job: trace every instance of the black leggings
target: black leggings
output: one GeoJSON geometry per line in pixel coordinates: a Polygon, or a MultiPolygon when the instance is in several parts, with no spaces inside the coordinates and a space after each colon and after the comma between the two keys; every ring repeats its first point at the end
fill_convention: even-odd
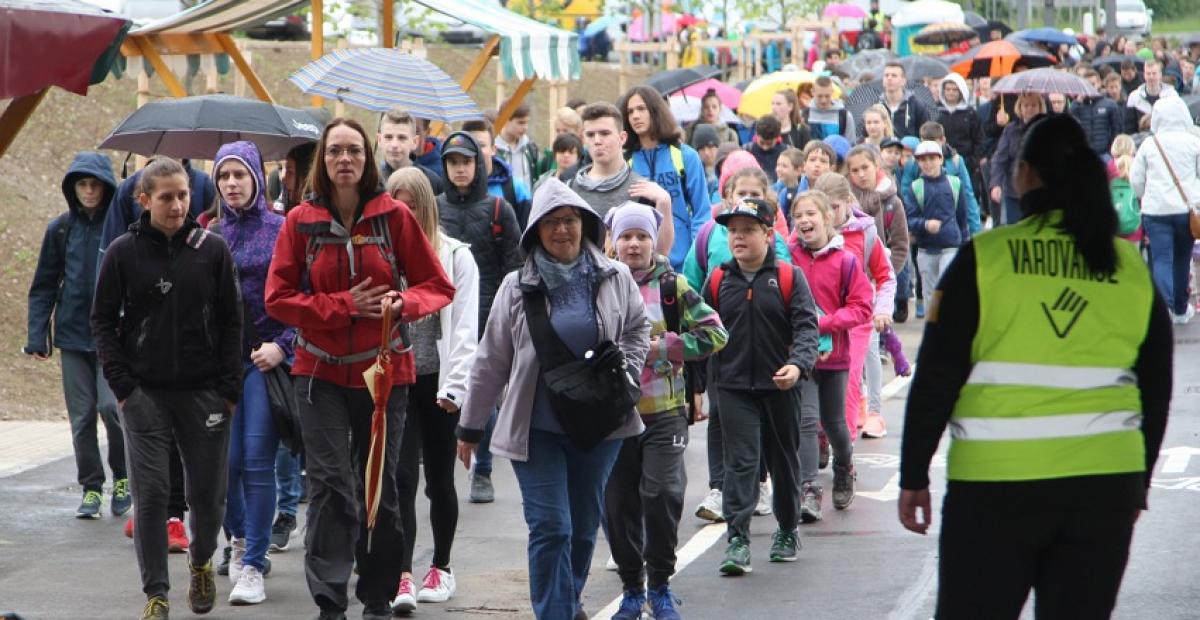
{"type": "Polygon", "coordinates": [[[455,430],[460,415],[445,411],[436,404],[438,374],[418,375],[409,391],[408,416],[402,439],[396,479],[400,506],[400,514],[403,533],[402,572],[411,572],[417,527],[415,504],[419,475],[419,462],[423,462],[425,477],[425,495],[430,501],[430,520],[434,542],[433,565],[444,570],[449,568],[450,553],[458,520],[458,500],[454,482],[454,469],[457,445],[455,430]]]}

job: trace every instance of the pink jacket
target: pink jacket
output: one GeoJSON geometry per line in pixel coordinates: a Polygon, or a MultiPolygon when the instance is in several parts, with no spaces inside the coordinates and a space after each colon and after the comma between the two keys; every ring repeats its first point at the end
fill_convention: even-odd
{"type": "Polygon", "coordinates": [[[852,208],[852,215],[839,232],[845,239],[845,249],[852,252],[864,267],[874,286],[874,314],[891,316],[894,309],[894,300],[896,289],[896,278],[889,259],[888,250],[884,244],[875,226],[874,218],[864,213],[855,204],[852,208]],[[864,247],[868,235],[875,240],[869,259],[865,256],[864,247]]]}
{"type": "Polygon", "coordinates": [[[833,351],[827,359],[818,361],[815,368],[829,370],[848,370],[850,365],[850,346],[849,329],[868,323],[872,316],[872,288],[857,258],[844,249],[844,238],[838,234],[825,247],[815,251],[808,249],[795,235],[788,241],[793,263],[803,271],[815,301],[824,313],[818,320],[819,333],[833,335],[833,351]]]}

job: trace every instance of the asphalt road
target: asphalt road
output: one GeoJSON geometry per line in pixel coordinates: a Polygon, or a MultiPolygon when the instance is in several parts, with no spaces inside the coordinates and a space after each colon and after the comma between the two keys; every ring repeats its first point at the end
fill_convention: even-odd
{"type": "MultiPolygon", "coordinates": [[[[932,617],[936,578],[937,515],[931,535],[924,537],[905,532],[897,523],[894,503],[904,391],[884,406],[892,435],[882,440],[860,440],[856,446],[860,494],[849,511],[833,511],[826,497],[825,521],[803,527],[800,560],[789,564],[769,564],[764,557],[774,525],[772,517],[755,517],[752,538],[755,573],[742,578],[722,578],[716,571],[724,549],[723,529],[706,525],[689,514],[706,489],[704,425],[694,426],[687,458],[690,485],[680,535],[682,567],[672,586],[683,601],[681,612],[688,619],[924,619],[932,617]]],[[[15,610],[32,619],[135,618],[143,603],[131,541],[121,534],[124,518],[78,521],[71,516],[78,499],[71,458],[0,480],[0,611],[15,610]]],[[[1196,516],[1200,510],[1200,457],[1200,427],[1197,402],[1200,389],[1200,323],[1177,330],[1176,391],[1171,420],[1150,500],[1151,508],[1141,519],[1115,618],[1168,620],[1200,618],[1200,568],[1194,558],[1200,547],[1196,516]]],[[[453,562],[459,593],[447,603],[421,605],[416,618],[532,618],[527,601],[525,531],[515,480],[508,464],[498,459],[495,477],[498,501],[490,505],[462,504],[453,562]]],[[[223,577],[218,580],[218,606],[208,617],[216,619],[305,618],[316,616],[303,579],[302,546],[298,537],[289,551],[272,555],[274,570],[267,580],[268,601],[260,606],[233,608],[224,602],[231,586],[223,577]]],[[[608,549],[600,542],[584,597],[586,610],[597,617],[621,592],[616,574],[603,570],[608,549]]],[[[183,554],[172,556],[174,618],[191,617],[185,603],[186,567],[183,554]]],[[[416,566],[430,561],[430,543],[427,526],[418,533],[416,566]]],[[[902,333],[913,352],[919,326],[908,324],[902,333]]],[[[940,501],[943,469],[934,467],[935,501],[940,501]]],[[[465,472],[459,471],[460,494],[467,488],[465,472]]],[[[347,617],[357,618],[361,607],[353,605],[347,617]]],[[[427,514],[423,495],[417,512],[427,514]]],[[[829,470],[821,473],[829,489],[829,470]]]]}

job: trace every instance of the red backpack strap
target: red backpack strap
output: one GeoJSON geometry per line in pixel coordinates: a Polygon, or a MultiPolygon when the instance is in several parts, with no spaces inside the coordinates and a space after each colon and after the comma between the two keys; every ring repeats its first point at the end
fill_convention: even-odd
{"type": "Polygon", "coordinates": [[[500,222],[501,204],[501,199],[498,197],[494,197],[495,201],[493,211],[491,225],[492,236],[498,241],[502,238],[503,228],[500,222]]]}
{"type": "Polygon", "coordinates": [[[779,261],[777,264],[779,287],[780,292],[783,298],[784,309],[790,313],[790,302],[794,285],[794,267],[790,264],[779,261]]]}
{"type": "Polygon", "coordinates": [[[719,311],[719,293],[721,282],[724,276],[724,270],[722,266],[717,266],[711,271],[709,278],[709,286],[710,292],[713,302],[713,309],[719,311]]]}

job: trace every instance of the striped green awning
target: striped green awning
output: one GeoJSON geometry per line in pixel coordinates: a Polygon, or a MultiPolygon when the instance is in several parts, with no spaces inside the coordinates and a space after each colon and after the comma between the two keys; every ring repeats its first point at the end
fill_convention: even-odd
{"type": "Polygon", "coordinates": [[[500,62],[506,79],[525,79],[534,77],[555,80],[566,79],[575,80],[580,78],[581,70],[577,34],[534,20],[505,9],[492,0],[413,0],[417,3],[501,37],[500,46],[500,62]]]}

